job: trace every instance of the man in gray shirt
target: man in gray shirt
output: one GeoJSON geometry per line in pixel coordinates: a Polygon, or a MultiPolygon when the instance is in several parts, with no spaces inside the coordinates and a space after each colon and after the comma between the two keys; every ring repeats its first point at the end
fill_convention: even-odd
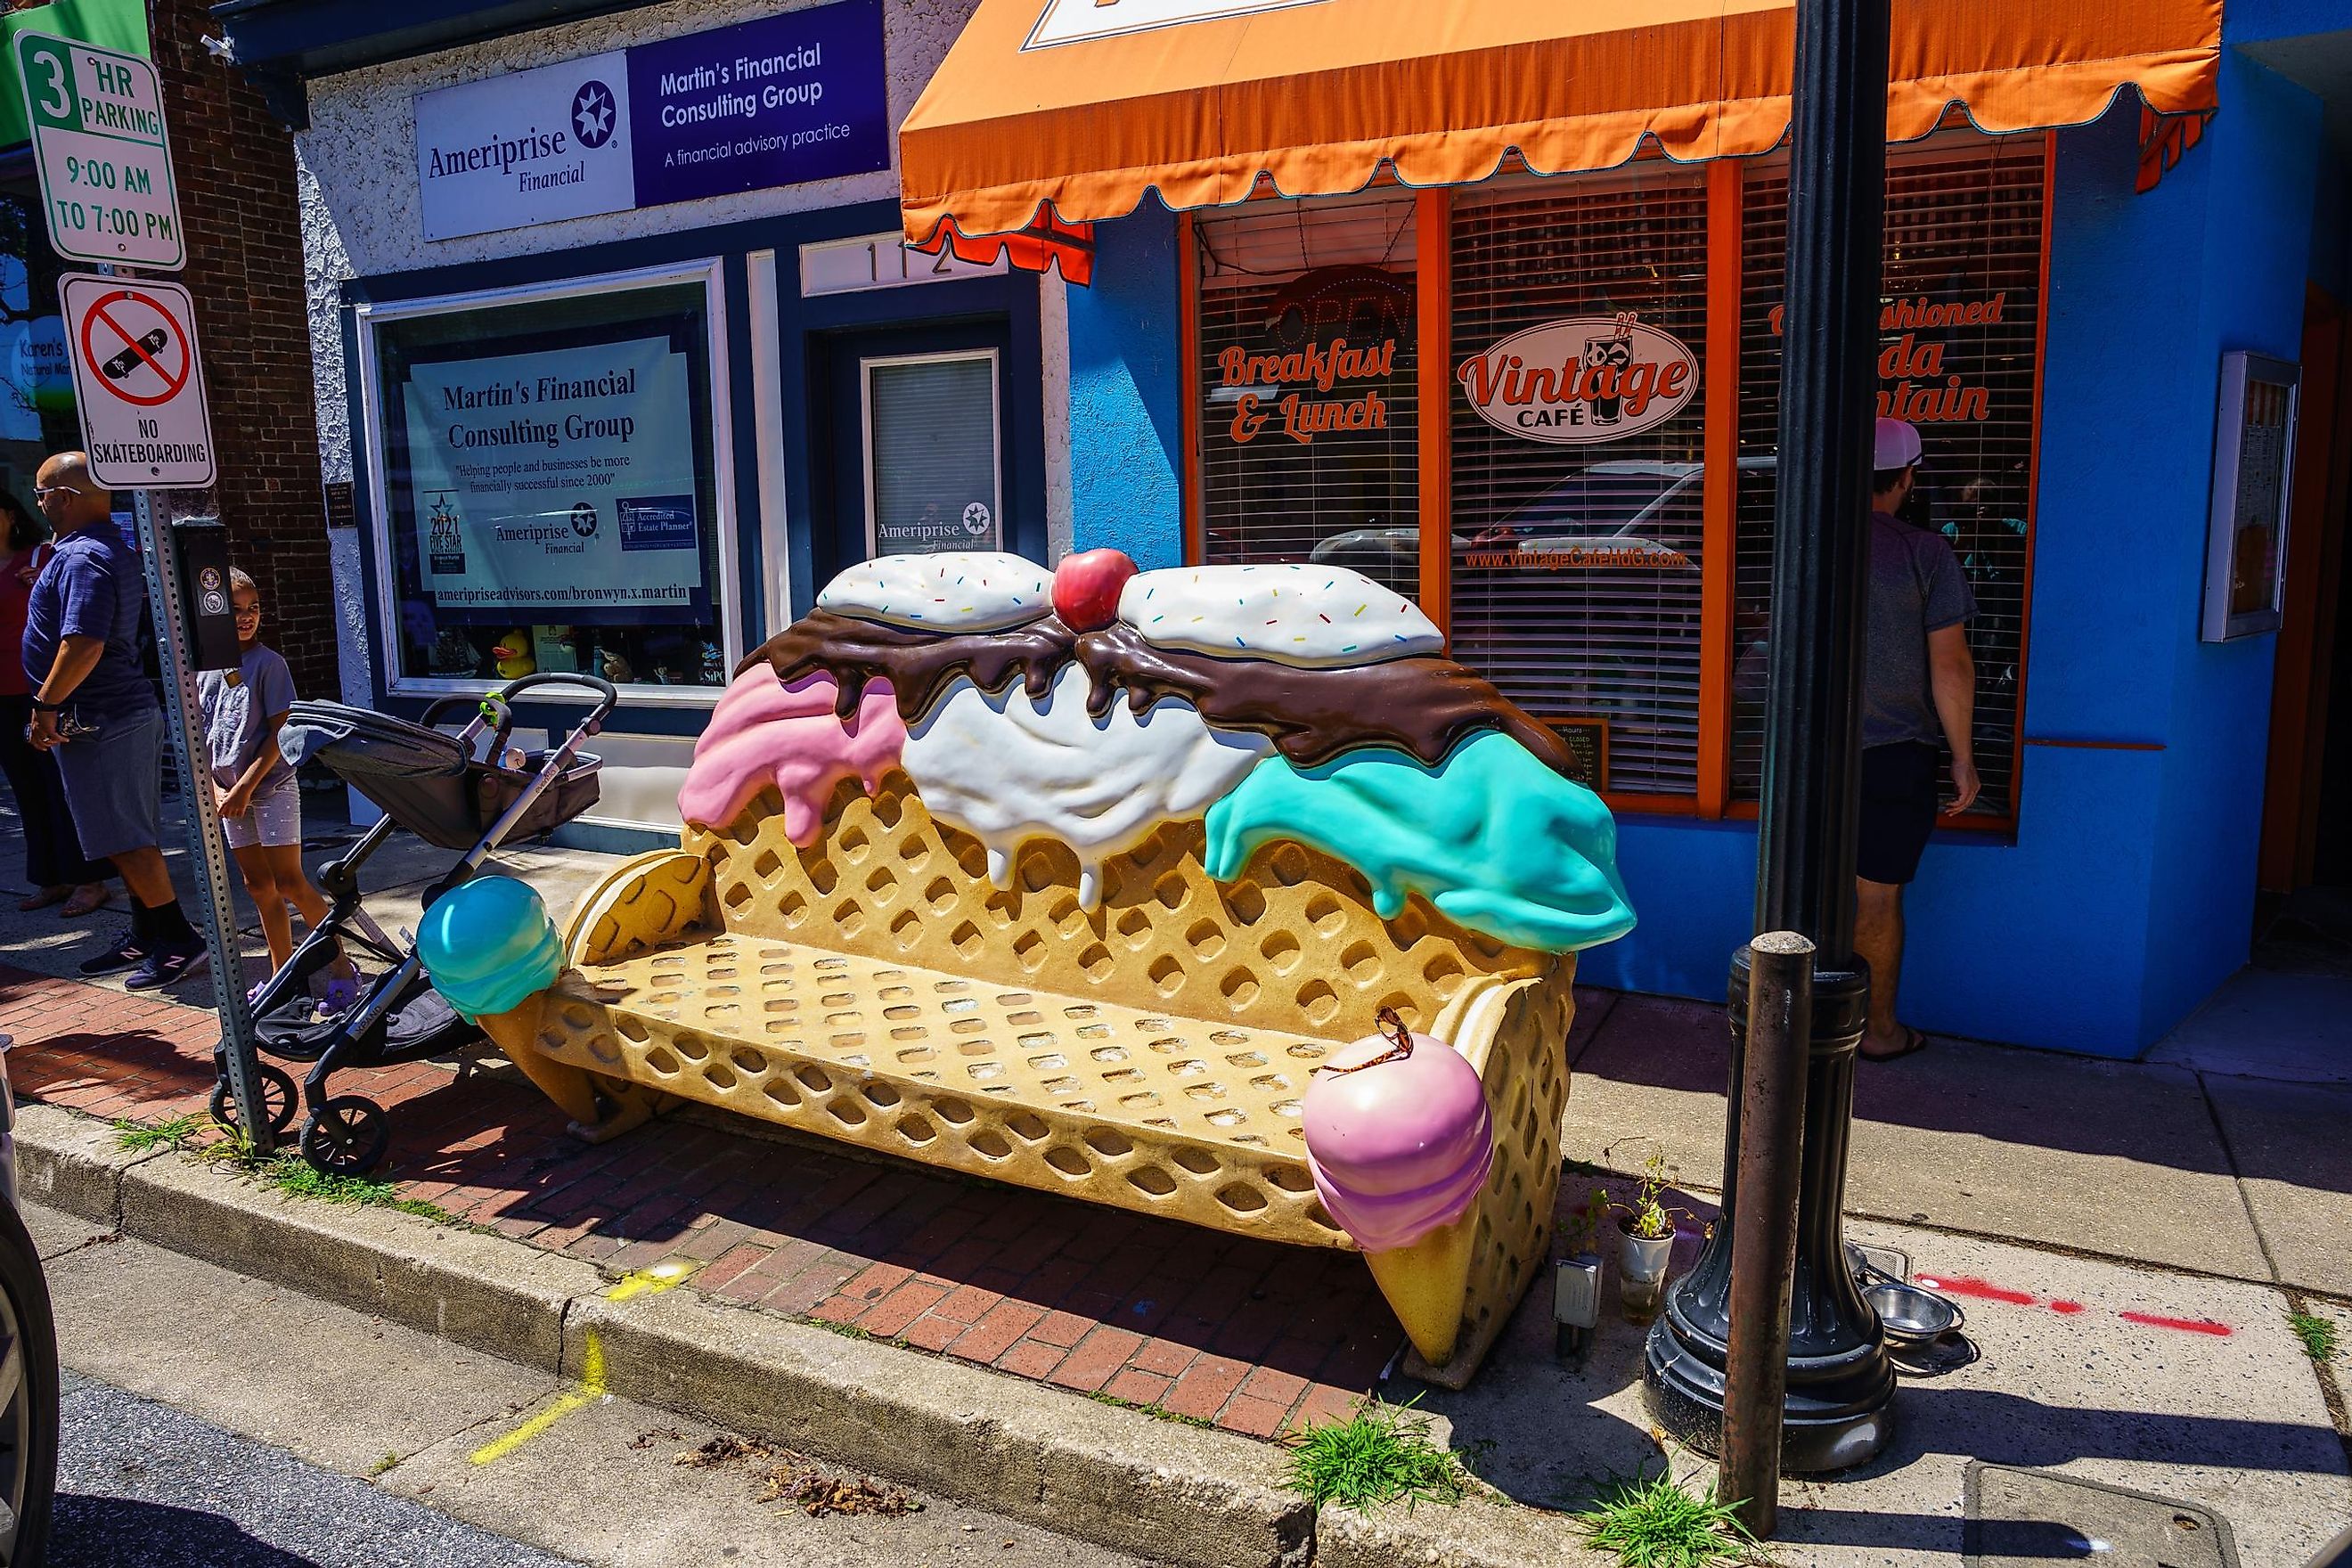
{"type": "Polygon", "coordinates": [[[1906,422],[1881,417],[1875,432],[1858,820],[1856,949],[1873,975],[1869,1017],[1860,1053],[1872,1060],[1888,1060],[1921,1048],[1926,1037],[1898,1021],[1896,1005],[1904,944],[1903,889],[1914,878],[1938,814],[1939,742],[1949,746],[1955,796],[1941,805],[1955,814],[1968,809],[1980,791],[1972,750],[1974,668],[1961,624],[1976,611],[1972,595],[1948,542],[1938,533],[1904,522],[1897,515],[1913,492],[1923,447],[1917,430],[1906,422]]]}

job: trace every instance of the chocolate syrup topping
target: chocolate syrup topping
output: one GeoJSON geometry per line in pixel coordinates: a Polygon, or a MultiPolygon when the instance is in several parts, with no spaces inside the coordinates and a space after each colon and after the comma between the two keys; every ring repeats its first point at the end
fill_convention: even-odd
{"type": "Polygon", "coordinates": [[[978,634],[941,633],[869,622],[818,609],[769,640],[742,662],[737,675],[764,661],[786,683],[822,671],[838,682],[836,711],[845,719],[854,713],[868,680],[889,679],[902,720],[915,724],[959,675],[992,696],[1020,679],[1032,700],[1045,698],[1060,670],[1075,658],[1090,676],[1089,712],[1099,719],[1123,689],[1132,710],[1139,712],[1171,696],[1191,704],[1210,725],[1264,732],[1294,765],[1309,767],[1366,743],[1398,746],[1433,768],[1465,737],[1481,729],[1502,729],[1552,770],[1573,778],[1573,761],[1564,742],[1461,663],[1441,657],[1412,657],[1345,668],[1302,668],[1263,658],[1227,658],[1153,647],[1124,625],[1079,636],[1051,616],[1019,628],[978,634]]]}
{"type": "Polygon", "coordinates": [[[836,711],[845,720],[856,711],[866,682],[877,678],[890,680],[901,719],[910,724],[929,710],[936,699],[957,677],[968,675],[982,690],[995,695],[1019,677],[1033,701],[1046,696],[1054,677],[1071,658],[1075,635],[1051,615],[1024,626],[984,633],[948,633],[896,626],[839,615],[819,608],[768,640],[740,663],[737,675],[764,661],[788,684],[814,672],[829,673],[838,683],[836,711]]]}
{"type": "Polygon", "coordinates": [[[1412,657],[1344,668],[1304,668],[1265,659],[1233,659],[1152,647],[1129,627],[1119,626],[1078,638],[1076,654],[1093,680],[1089,710],[1099,716],[1122,687],[1139,713],[1161,697],[1175,696],[1192,703],[1211,725],[1265,732],[1296,766],[1312,766],[1361,744],[1401,746],[1428,766],[1435,766],[1460,740],[1479,729],[1500,728],[1562,776],[1574,777],[1573,760],[1563,742],[1461,663],[1441,657],[1412,657]]]}

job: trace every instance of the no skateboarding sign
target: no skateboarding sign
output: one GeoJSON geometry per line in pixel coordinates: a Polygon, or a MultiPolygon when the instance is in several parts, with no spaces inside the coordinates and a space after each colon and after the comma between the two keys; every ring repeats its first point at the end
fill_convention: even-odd
{"type": "Polygon", "coordinates": [[[215,468],[192,302],[186,289],[170,282],[69,274],[60,279],[59,289],[81,420],[94,479],[113,489],[204,489],[215,483],[215,468]]]}

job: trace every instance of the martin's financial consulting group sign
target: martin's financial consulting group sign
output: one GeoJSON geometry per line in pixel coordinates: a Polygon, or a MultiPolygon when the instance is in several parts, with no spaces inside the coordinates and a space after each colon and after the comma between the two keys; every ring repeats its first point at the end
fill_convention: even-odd
{"type": "Polygon", "coordinates": [[[440,239],[889,168],[881,0],[840,0],[834,4],[425,93],[415,99],[417,161],[425,237],[440,239]]]}

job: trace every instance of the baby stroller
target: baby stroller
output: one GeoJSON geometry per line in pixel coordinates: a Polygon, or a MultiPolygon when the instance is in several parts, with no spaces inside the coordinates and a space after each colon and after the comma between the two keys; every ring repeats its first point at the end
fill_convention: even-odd
{"type": "MultiPolygon", "coordinates": [[[[331,1174],[362,1175],[381,1163],[391,1139],[384,1109],[363,1095],[331,1092],[334,1073],[447,1057],[483,1042],[481,1033],[432,989],[413,946],[394,942],[362,907],[359,870],[397,827],[461,857],[425,894],[425,906],[469,878],[501,846],[542,834],[579,816],[598,800],[600,759],[579,747],[598,732],[619,700],[612,683],[588,675],[544,673],[515,679],[487,698],[441,698],[415,723],[335,702],[296,701],[279,734],[280,752],[297,767],[315,756],[385,814],[344,856],[322,867],[319,880],[331,911],[258,991],[253,1004],[257,1041],[263,1052],[287,1061],[311,1064],[298,1095],[292,1076],[262,1063],[263,1095],[273,1130],[282,1133],[305,1110],[298,1148],[313,1167],[331,1174]],[[541,752],[509,751],[514,700],[528,689],[551,686],[579,686],[596,694],[591,712],[559,744],[541,752]],[[329,1017],[315,1017],[308,984],[341,952],[369,957],[385,966],[352,1007],[329,1017]],[[444,712],[472,702],[478,710],[455,736],[429,727],[444,712]],[[487,760],[476,760],[476,748],[488,732],[487,760]]],[[[215,1120],[232,1125],[236,1113],[222,1058],[211,1106],[215,1120]]]]}

